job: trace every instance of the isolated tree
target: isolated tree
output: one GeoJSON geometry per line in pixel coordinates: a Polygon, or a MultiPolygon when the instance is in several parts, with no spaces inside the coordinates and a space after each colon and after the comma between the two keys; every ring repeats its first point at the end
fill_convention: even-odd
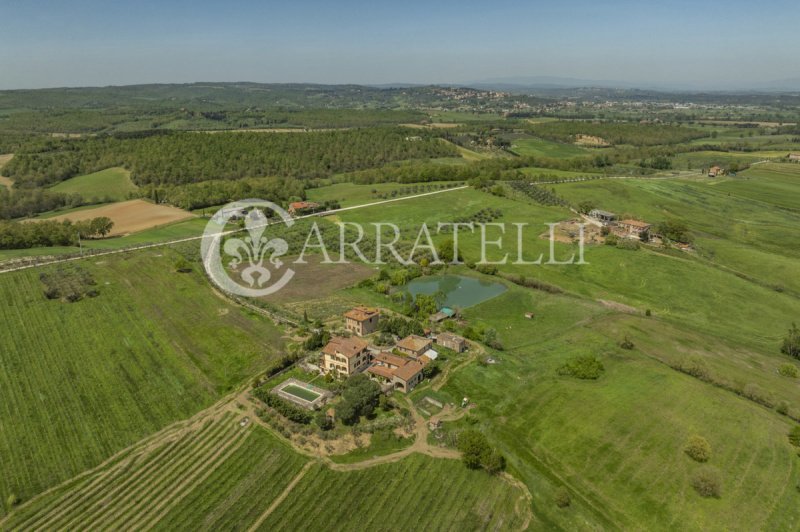
{"type": "Polygon", "coordinates": [[[800,330],[794,322],[790,328],[781,348],[781,352],[795,358],[800,359],[800,330]]]}
{"type": "Polygon", "coordinates": [[[481,432],[472,429],[463,431],[458,435],[457,446],[458,450],[462,453],[462,461],[469,469],[479,469],[482,465],[482,458],[486,452],[491,451],[490,447],[486,438],[481,432]]]}

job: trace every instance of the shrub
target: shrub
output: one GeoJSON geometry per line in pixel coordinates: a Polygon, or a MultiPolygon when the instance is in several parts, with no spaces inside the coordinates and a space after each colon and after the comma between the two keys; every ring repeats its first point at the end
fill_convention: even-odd
{"type": "Polygon", "coordinates": [[[686,444],[684,451],[689,457],[698,462],[707,462],[711,457],[712,450],[708,441],[704,438],[695,434],[689,438],[686,444]]]}
{"type": "Polygon", "coordinates": [[[793,427],[788,436],[790,443],[796,447],[800,447],[800,425],[793,427]]]}
{"type": "Polygon", "coordinates": [[[179,273],[188,273],[192,272],[192,266],[190,262],[184,257],[179,257],[174,265],[175,271],[179,273]]]}
{"type": "Polygon", "coordinates": [[[571,498],[567,489],[562,487],[555,492],[554,497],[554,501],[556,505],[560,508],[565,508],[570,506],[571,502],[571,498]]]}
{"type": "Polygon", "coordinates": [[[786,377],[793,378],[798,378],[798,371],[797,367],[793,364],[789,363],[785,363],[780,366],[778,370],[779,374],[786,377]]]}
{"type": "Polygon", "coordinates": [[[620,346],[622,349],[631,350],[635,347],[634,343],[630,340],[630,338],[626,335],[622,342],[620,342],[620,346]]]}
{"type": "Polygon", "coordinates": [[[604,367],[601,361],[593,355],[572,358],[556,370],[559,375],[570,376],[586,380],[594,380],[599,378],[604,372],[604,367]]]}
{"type": "Polygon", "coordinates": [[[632,250],[634,251],[640,249],[640,244],[638,241],[627,239],[619,239],[616,244],[617,249],[632,250]]]}
{"type": "Polygon", "coordinates": [[[721,479],[717,470],[712,468],[704,468],[697,472],[692,479],[692,485],[699,495],[706,498],[721,498],[721,479]]]}
{"type": "Polygon", "coordinates": [[[776,412],[782,415],[788,415],[789,411],[789,406],[787,402],[785,401],[781,401],[776,407],[776,412]]]}
{"type": "Polygon", "coordinates": [[[311,413],[294,405],[271,393],[266,389],[262,387],[254,390],[254,395],[259,399],[275,410],[284,417],[296,423],[304,424],[308,424],[312,421],[312,417],[311,413]]]}

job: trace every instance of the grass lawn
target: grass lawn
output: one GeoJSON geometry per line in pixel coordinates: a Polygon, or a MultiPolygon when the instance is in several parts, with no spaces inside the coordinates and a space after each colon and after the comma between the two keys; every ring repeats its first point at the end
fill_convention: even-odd
{"type": "Polygon", "coordinates": [[[0,346],[0,418],[15,421],[0,424],[0,453],[3,457],[3,473],[0,477],[0,493],[5,498],[12,492],[24,500],[100,462],[116,452],[168,424],[192,415],[262,369],[282,354],[282,331],[260,315],[251,314],[213,295],[198,265],[193,273],[176,273],[173,266],[178,255],[169,248],[77,262],[94,278],[99,296],[71,303],[45,299],[39,275],[56,267],[0,275],[0,346]]]}
{"type": "Polygon", "coordinates": [[[90,174],[75,177],[59,183],[51,188],[52,191],[70,194],[78,194],[86,200],[98,199],[100,200],[121,201],[128,199],[128,194],[139,188],[130,180],[130,172],[122,168],[114,167],[90,174]]]}
{"type": "Polygon", "coordinates": [[[408,447],[414,443],[414,437],[402,438],[393,434],[391,431],[384,430],[373,433],[369,445],[354,450],[346,454],[330,456],[331,460],[337,463],[351,463],[358,462],[400,451],[408,447]]]}

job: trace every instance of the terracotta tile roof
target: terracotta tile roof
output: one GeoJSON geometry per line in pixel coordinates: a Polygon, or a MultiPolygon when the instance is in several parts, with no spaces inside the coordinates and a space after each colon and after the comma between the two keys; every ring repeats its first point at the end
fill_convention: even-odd
{"type": "Polygon", "coordinates": [[[289,210],[298,210],[318,207],[319,205],[318,203],[305,201],[301,201],[297,202],[293,202],[289,204],[289,210]]]}
{"type": "Polygon", "coordinates": [[[429,346],[431,342],[429,339],[415,335],[411,335],[402,339],[397,345],[398,348],[405,349],[413,352],[417,352],[429,346]]]}
{"type": "Polygon", "coordinates": [[[410,361],[403,366],[395,370],[394,371],[394,375],[398,378],[406,382],[410,380],[423,370],[423,366],[420,362],[414,361],[410,361]]]}
{"type": "Polygon", "coordinates": [[[367,342],[354,337],[349,338],[339,337],[333,337],[326,346],[322,349],[323,354],[334,355],[339,354],[348,358],[352,358],[356,356],[368,347],[367,342]]]}
{"type": "Polygon", "coordinates": [[[395,366],[400,367],[406,364],[409,360],[406,358],[398,356],[393,354],[383,352],[373,356],[373,360],[387,364],[395,366]]]}
{"type": "Polygon", "coordinates": [[[361,306],[359,306],[348,311],[343,315],[347,318],[352,319],[359,322],[366,321],[375,316],[379,314],[378,309],[361,306]]]}
{"type": "Polygon", "coordinates": [[[393,378],[395,371],[387,367],[374,365],[369,367],[368,367],[366,371],[373,374],[389,379],[393,378]]]}

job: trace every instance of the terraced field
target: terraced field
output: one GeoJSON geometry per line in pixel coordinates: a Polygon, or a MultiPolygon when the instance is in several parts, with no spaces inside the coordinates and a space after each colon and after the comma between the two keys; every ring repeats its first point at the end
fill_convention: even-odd
{"type": "Polygon", "coordinates": [[[184,530],[240,528],[252,522],[281,492],[301,468],[303,459],[259,427],[238,425],[239,417],[231,411],[213,412],[191,422],[180,424],[144,441],[103,467],[87,474],[20,509],[2,527],[12,529],[145,529],[184,530]]]}
{"type": "Polygon", "coordinates": [[[521,529],[531,518],[525,493],[513,480],[466,469],[459,461],[415,455],[400,461],[361,470],[336,472],[297,453],[259,425],[240,426],[242,415],[228,403],[221,403],[186,422],[178,423],[126,450],[94,470],[81,475],[20,507],[0,524],[1,530],[59,529],[170,530],[272,530],[323,529],[350,530],[366,526],[382,530],[423,528],[430,530],[521,529]]]}

